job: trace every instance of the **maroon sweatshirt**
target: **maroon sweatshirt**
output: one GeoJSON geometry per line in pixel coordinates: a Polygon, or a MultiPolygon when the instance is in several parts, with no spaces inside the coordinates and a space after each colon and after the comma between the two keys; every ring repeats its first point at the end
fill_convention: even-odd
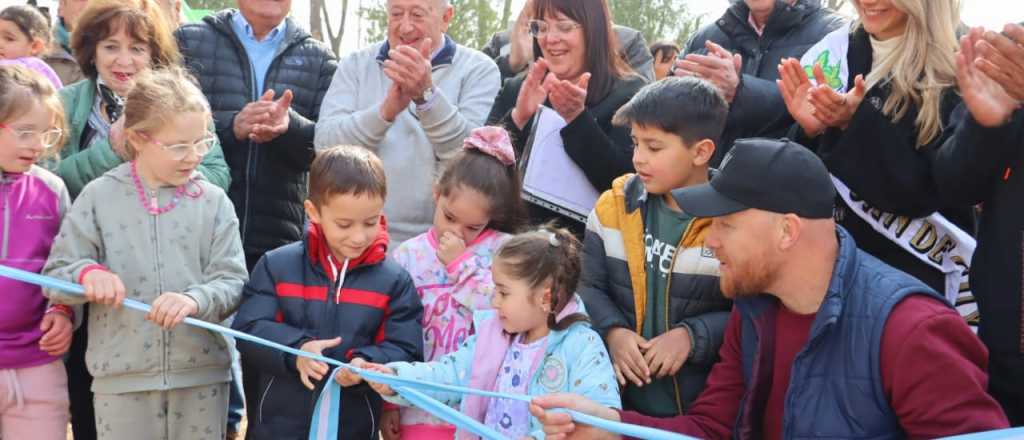
{"type": "MultiPolygon", "coordinates": [[[[907,298],[894,308],[884,329],[880,359],[884,390],[903,429],[909,438],[933,438],[1009,427],[1007,419],[995,400],[987,394],[987,350],[954,310],[927,296],[915,295],[907,298]]],[[[623,422],[657,428],[706,439],[730,439],[745,388],[741,363],[740,317],[734,308],[727,327],[719,361],[712,369],[704,391],[685,415],[671,418],[654,418],[631,412],[619,412],[623,422]]],[[[766,405],[762,438],[779,439],[781,435],[785,393],[788,387],[792,360],[806,343],[814,316],[800,315],[781,309],[777,319],[774,374],[771,393],[766,405]]]]}

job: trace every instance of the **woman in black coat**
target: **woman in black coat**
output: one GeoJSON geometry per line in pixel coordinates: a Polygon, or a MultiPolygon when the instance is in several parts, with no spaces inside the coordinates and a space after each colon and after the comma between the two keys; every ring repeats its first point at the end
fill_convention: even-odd
{"type": "MultiPolygon", "coordinates": [[[[582,170],[591,184],[600,192],[610,189],[614,178],[633,171],[632,160],[633,145],[628,127],[616,127],[611,122],[614,113],[645,85],[645,80],[632,72],[614,48],[618,47],[605,0],[583,1],[557,0],[538,0],[533,4],[535,18],[530,24],[535,43],[535,52],[542,55],[527,71],[507,81],[497,97],[487,123],[503,125],[511,135],[517,156],[521,158],[538,107],[543,104],[555,110],[569,124],[560,131],[567,154],[582,170]]],[[[575,220],[567,221],[561,215],[531,204],[531,220],[542,221],[558,218],[577,232],[581,232],[583,225],[575,220]]]]}
{"type": "MultiPolygon", "coordinates": [[[[788,58],[780,67],[781,78],[779,85],[789,112],[797,122],[790,135],[818,153],[832,174],[872,208],[911,219],[925,217],[937,211],[969,234],[974,232],[973,207],[952,205],[941,196],[934,182],[931,159],[935,151],[954,132],[959,119],[953,117],[953,110],[961,103],[956,91],[955,53],[957,46],[956,29],[959,19],[955,0],[890,0],[874,4],[869,12],[856,0],[854,4],[860,16],[848,36],[848,48],[845,60],[830,60],[827,66],[814,67],[818,82],[832,84],[812,86],[800,62],[788,58]],[[847,93],[833,90],[842,67],[848,68],[847,93]]],[[[836,220],[852,234],[860,248],[887,263],[916,277],[940,292],[946,291],[946,276],[877,231],[843,200],[837,200],[836,220]]]]}

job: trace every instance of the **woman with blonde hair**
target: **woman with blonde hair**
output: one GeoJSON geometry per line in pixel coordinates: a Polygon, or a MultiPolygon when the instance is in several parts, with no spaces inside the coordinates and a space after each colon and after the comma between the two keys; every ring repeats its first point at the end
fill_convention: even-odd
{"type": "Polygon", "coordinates": [[[956,91],[956,29],[959,22],[959,0],[853,0],[859,18],[848,27],[832,32],[800,59],[783,59],[778,83],[789,112],[797,122],[790,136],[816,152],[826,164],[838,191],[836,220],[852,234],[861,249],[954,298],[959,290],[961,270],[952,270],[943,249],[926,247],[931,240],[906,231],[917,222],[926,228],[940,224],[973,236],[974,218],[970,206],[951,206],[941,198],[934,183],[930,158],[938,147],[953,134],[958,119],[951,114],[961,101],[956,91]]]}

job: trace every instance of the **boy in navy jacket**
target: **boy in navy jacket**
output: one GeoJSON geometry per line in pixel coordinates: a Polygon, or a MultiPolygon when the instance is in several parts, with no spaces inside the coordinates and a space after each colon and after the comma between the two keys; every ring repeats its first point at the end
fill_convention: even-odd
{"type": "MultiPolygon", "coordinates": [[[[382,212],[387,189],[382,163],[373,153],[358,147],[337,147],[322,151],[310,166],[309,197],[304,204],[310,223],[305,239],[266,253],[255,266],[233,325],[234,329],[290,346],[361,366],[364,362],[422,361],[422,307],[410,275],[386,256],[388,236],[382,212]]],[[[330,370],[326,364],[243,341],[238,341],[246,383],[249,439],[307,439],[315,401],[330,370]]],[[[381,398],[354,375],[342,373],[335,378],[343,387],[339,439],[377,438],[382,404],[381,398]]]]}

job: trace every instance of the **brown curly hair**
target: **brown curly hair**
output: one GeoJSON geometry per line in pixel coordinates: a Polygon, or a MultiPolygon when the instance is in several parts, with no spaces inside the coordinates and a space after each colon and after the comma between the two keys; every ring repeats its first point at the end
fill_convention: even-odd
{"type": "Polygon", "coordinates": [[[551,311],[548,317],[548,327],[555,330],[565,330],[575,322],[588,321],[585,314],[575,313],[556,321],[556,316],[572,301],[580,281],[582,269],[581,254],[582,243],[570,232],[564,228],[558,228],[552,221],[535,230],[515,235],[504,243],[496,253],[491,267],[499,266],[513,278],[523,280],[532,289],[549,286],[551,297],[551,311]]]}
{"type": "Polygon", "coordinates": [[[99,74],[95,65],[96,50],[100,42],[123,30],[133,38],[148,45],[150,49],[151,59],[151,67],[156,68],[180,64],[181,57],[178,47],[162,10],[153,0],[92,0],[79,18],[71,37],[72,52],[86,77],[95,80],[99,74]]]}

